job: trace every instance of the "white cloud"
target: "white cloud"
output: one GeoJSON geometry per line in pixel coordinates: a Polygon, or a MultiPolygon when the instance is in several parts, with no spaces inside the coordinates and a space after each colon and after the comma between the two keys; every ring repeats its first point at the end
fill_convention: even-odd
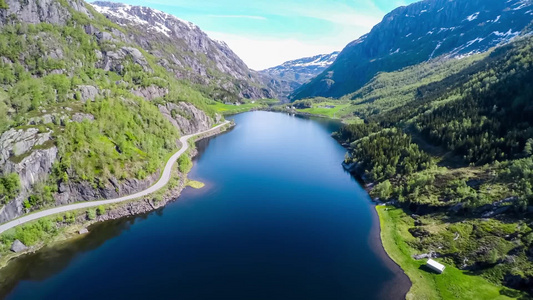
{"type": "MultiPolygon", "coordinates": [[[[371,29],[375,25],[381,21],[381,17],[376,17],[376,14],[364,13],[357,11],[352,8],[348,7],[338,8],[334,10],[313,8],[301,9],[298,10],[298,13],[302,16],[318,19],[330,22],[336,24],[344,26],[351,26],[363,28],[367,29],[371,29]]],[[[378,13],[377,16],[381,16],[378,13]]]]}
{"type": "Polygon", "coordinates": [[[261,37],[253,38],[218,32],[206,32],[212,38],[226,42],[231,49],[251,68],[255,70],[260,70],[281,64],[286,61],[319,54],[324,53],[330,53],[339,49],[332,45],[318,41],[316,43],[300,41],[293,39],[284,39],[262,38],[261,37]]]}

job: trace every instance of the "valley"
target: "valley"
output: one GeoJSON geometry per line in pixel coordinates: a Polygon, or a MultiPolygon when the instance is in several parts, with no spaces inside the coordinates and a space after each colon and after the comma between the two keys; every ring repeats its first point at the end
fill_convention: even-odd
{"type": "MultiPolygon", "coordinates": [[[[343,50],[297,59],[258,71],[251,69],[229,46],[237,45],[230,34],[228,43],[210,37],[222,34],[153,8],[104,1],[60,0],[32,1],[0,0],[0,297],[8,299],[58,299],[77,293],[80,299],[98,293],[108,298],[169,298],[178,295],[186,299],[285,299],[527,299],[533,295],[533,6],[532,0],[426,0],[395,8],[365,34],[350,42],[343,50]],[[443,274],[436,274],[425,266],[429,258],[446,266],[443,274]],[[93,282],[90,289],[78,282],[93,282]]],[[[275,16],[221,14],[210,20],[264,22],[275,16]]]]}

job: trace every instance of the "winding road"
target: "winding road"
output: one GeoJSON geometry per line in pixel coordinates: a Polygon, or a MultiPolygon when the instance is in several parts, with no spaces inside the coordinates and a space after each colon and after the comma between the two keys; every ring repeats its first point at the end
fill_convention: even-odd
{"type": "Polygon", "coordinates": [[[228,120],[223,123],[210,129],[198,133],[182,136],[179,140],[183,146],[180,150],[170,157],[159,180],[155,184],[144,190],[137,193],[125,196],[119,198],[86,202],[79,203],[63,206],[53,208],[33,213],[8,222],[4,224],[0,225],[0,234],[19,225],[45,217],[74,210],[75,210],[117,203],[135,199],[143,197],[153,193],[164,187],[170,181],[172,168],[174,164],[180,156],[188,150],[189,146],[187,142],[191,137],[208,133],[216,130],[230,123],[228,120]]]}

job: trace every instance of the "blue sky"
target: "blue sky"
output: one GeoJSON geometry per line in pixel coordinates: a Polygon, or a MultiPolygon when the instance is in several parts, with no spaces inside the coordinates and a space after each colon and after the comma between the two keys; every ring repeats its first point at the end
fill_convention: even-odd
{"type": "Polygon", "coordinates": [[[351,41],[366,33],[383,18],[386,13],[399,6],[415,2],[415,0],[267,0],[260,1],[256,0],[150,0],[146,1],[134,0],[119,0],[127,4],[148,6],[171,14],[196,24],[212,38],[225,41],[252,69],[260,70],[280,64],[288,60],[341,50],[351,41]]]}

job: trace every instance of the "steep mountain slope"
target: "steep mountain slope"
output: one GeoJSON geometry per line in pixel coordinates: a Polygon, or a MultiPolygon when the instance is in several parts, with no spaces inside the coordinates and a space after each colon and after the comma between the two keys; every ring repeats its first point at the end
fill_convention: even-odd
{"type": "Polygon", "coordinates": [[[127,38],[132,40],[146,51],[158,58],[158,63],[169,71],[175,74],[177,78],[184,79],[208,87],[202,87],[209,97],[223,101],[236,101],[243,98],[255,99],[270,98],[274,96],[261,82],[257,73],[249,69],[241,59],[223,42],[212,40],[196,25],[173,16],[147,7],[133,6],[117,3],[96,1],[90,4],[98,11],[103,14],[109,19],[127,30],[127,38]]]}
{"type": "Polygon", "coordinates": [[[303,84],[306,83],[316,76],[321,73],[332,64],[338,56],[339,52],[335,52],[328,54],[324,54],[285,62],[281,65],[260,71],[259,72],[262,76],[263,80],[267,86],[277,93],[280,100],[288,100],[289,95],[303,84]]]}
{"type": "MultiPolygon", "coordinates": [[[[208,105],[215,101],[205,96],[210,92],[189,81],[189,77],[178,77],[174,68],[163,67],[161,56],[152,55],[144,48],[141,40],[133,27],[115,24],[82,0],[3,0],[0,9],[0,223],[40,208],[118,196],[132,193],[150,186],[158,177],[159,169],[168,156],[178,148],[176,141],[180,135],[209,129],[222,118],[208,105]]],[[[232,65],[233,53],[222,46],[216,49],[211,43],[205,52],[214,51],[219,58],[196,67],[210,73],[209,66],[216,61],[220,62],[222,70],[215,76],[207,78],[211,85],[221,83],[226,77],[228,89],[223,91],[236,97],[251,96],[249,81],[239,81],[236,77],[246,78],[246,68],[237,57],[232,65]],[[223,66],[240,66],[237,71],[223,66]],[[227,51],[223,58],[218,51],[227,51]]],[[[180,59],[191,63],[186,68],[197,62],[198,57],[191,51],[181,53],[180,59]]],[[[183,22],[175,26],[190,26],[183,22]]],[[[212,42],[199,40],[199,44],[212,42]]]]}
{"type": "Polygon", "coordinates": [[[375,26],[368,34],[349,44],[340,54],[334,64],[313,80],[293,93],[292,98],[297,99],[316,96],[335,97],[337,98],[359,89],[379,72],[390,72],[440,56],[460,57],[485,51],[491,47],[507,41],[516,36],[533,20],[533,1],[529,0],[426,0],[404,7],[398,8],[385,16],[382,22],[375,26]]]}
{"type": "MultiPolygon", "coordinates": [[[[449,60],[444,63],[432,61],[391,73],[382,73],[353,95],[353,109],[366,122],[346,126],[335,136],[342,142],[350,145],[350,153],[345,162],[347,167],[367,180],[376,183],[372,196],[388,201],[400,209],[388,208],[396,216],[397,236],[390,239],[403,241],[398,251],[403,257],[402,266],[417,285],[425,275],[417,267],[420,263],[413,260],[428,257],[438,258],[448,266],[471,272],[493,282],[533,294],[533,225],[530,220],[533,213],[533,178],[531,171],[533,163],[533,38],[531,34],[518,37],[510,43],[461,60],[449,60]]],[[[472,287],[466,283],[464,287],[423,282],[432,285],[430,291],[438,293],[428,298],[451,294],[461,298],[472,287]]],[[[473,277],[465,276],[458,281],[468,282],[473,277]]]]}

